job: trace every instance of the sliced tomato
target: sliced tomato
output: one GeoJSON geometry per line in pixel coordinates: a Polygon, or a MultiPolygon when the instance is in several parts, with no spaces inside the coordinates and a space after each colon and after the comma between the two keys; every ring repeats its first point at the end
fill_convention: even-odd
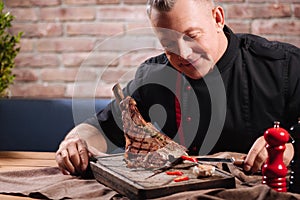
{"type": "Polygon", "coordinates": [[[185,181],[189,180],[189,177],[187,176],[181,176],[176,178],[175,177],[174,182],[178,182],[185,181]]]}
{"type": "Polygon", "coordinates": [[[169,175],[175,175],[180,176],[184,174],[182,173],[184,172],[180,171],[176,170],[178,171],[166,171],[166,174],[169,175]]]}
{"type": "Polygon", "coordinates": [[[198,162],[197,158],[196,158],[189,156],[182,155],[181,157],[183,160],[187,160],[192,162],[196,162],[197,163],[198,162]]]}

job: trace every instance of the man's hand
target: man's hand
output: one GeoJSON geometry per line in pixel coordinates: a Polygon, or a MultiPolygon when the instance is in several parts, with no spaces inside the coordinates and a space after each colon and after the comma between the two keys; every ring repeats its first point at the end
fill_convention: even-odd
{"type": "Polygon", "coordinates": [[[56,153],[56,159],[58,166],[63,174],[69,175],[70,174],[75,175],[79,175],[84,174],[89,164],[89,158],[92,156],[99,156],[108,155],[102,152],[106,152],[107,146],[106,142],[104,138],[100,132],[94,127],[90,125],[86,124],[80,124],[70,131],[66,137],[61,143],[56,153]]]}
{"type": "Polygon", "coordinates": [[[67,138],[61,143],[59,148],[57,152],[56,153],[56,159],[57,163],[63,174],[82,174],[87,168],[89,161],[89,157],[91,156],[88,150],[86,142],[78,137],[78,136],[74,135],[74,136],[67,138]]]}
{"type": "MultiPolygon", "coordinates": [[[[268,157],[268,154],[266,148],[265,149],[266,142],[263,136],[262,136],[258,138],[253,145],[247,155],[244,162],[244,169],[245,171],[249,171],[256,172],[261,169],[263,165],[266,161],[268,157]]],[[[288,143],[287,145],[286,143],[286,149],[284,152],[284,156],[283,160],[286,166],[289,165],[289,164],[292,159],[294,155],[294,149],[292,145],[293,144],[288,143]]]]}

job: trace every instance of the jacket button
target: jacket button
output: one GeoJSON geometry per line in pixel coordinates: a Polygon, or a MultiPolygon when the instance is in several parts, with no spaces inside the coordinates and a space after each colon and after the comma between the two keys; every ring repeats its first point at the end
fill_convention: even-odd
{"type": "Polygon", "coordinates": [[[191,90],[191,86],[190,85],[186,87],[186,90],[190,91],[191,90]]]}
{"type": "Polygon", "coordinates": [[[189,117],[186,118],[186,121],[189,122],[193,119],[189,116],[189,117]]]}

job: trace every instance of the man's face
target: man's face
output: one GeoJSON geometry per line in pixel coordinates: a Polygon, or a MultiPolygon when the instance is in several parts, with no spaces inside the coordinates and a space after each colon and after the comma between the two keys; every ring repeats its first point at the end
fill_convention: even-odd
{"type": "MultiPolygon", "coordinates": [[[[161,43],[165,50],[167,56],[172,65],[179,71],[185,74],[192,79],[199,79],[203,77],[212,70],[215,64],[220,58],[224,52],[220,53],[224,47],[220,47],[221,43],[220,34],[222,30],[224,23],[217,23],[220,17],[216,16],[215,10],[209,2],[203,3],[202,1],[186,0],[178,0],[170,12],[160,12],[154,9],[152,10],[152,14],[150,19],[157,35],[161,43]]],[[[217,10],[218,13],[221,10],[217,10]]]]}

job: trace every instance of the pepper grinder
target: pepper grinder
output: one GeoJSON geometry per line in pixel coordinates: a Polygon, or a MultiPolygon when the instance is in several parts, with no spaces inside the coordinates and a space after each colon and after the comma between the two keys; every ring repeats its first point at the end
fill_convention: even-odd
{"type": "Polygon", "coordinates": [[[290,135],[292,136],[294,149],[295,155],[294,153],[294,158],[291,163],[291,171],[289,188],[289,192],[300,193],[300,118],[298,118],[298,124],[295,125],[290,128],[290,135]]]}
{"type": "Polygon", "coordinates": [[[280,122],[274,121],[274,127],[266,130],[264,134],[264,137],[266,141],[266,148],[268,152],[268,158],[266,162],[262,167],[262,183],[267,185],[276,191],[281,192],[287,192],[286,176],[288,171],[287,168],[283,162],[283,154],[286,148],[285,144],[289,141],[289,135],[287,131],[279,126],[280,122]]]}

